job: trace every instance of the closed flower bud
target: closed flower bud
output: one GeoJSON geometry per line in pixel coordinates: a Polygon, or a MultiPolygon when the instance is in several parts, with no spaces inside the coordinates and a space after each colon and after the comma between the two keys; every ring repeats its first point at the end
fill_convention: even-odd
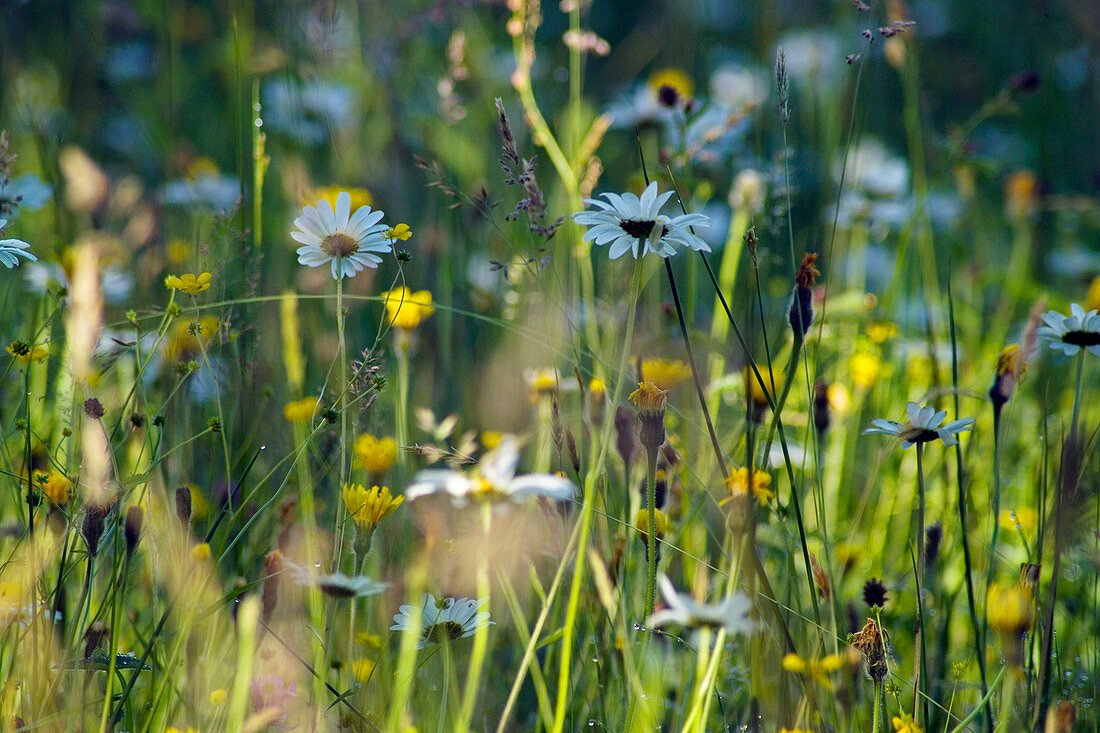
{"type": "Polygon", "coordinates": [[[140,540],[141,536],[143,520],[143,511],[140,506],[134,505],[128,508],[125,519],[124,533],[127,556],[131,556],[135,550],[140,540]]]}
{"type": "Polygon", "coordinates": [[[176,489],[175,494],[175,498],[176,514],[180,521],[185,527],[189,524],[192,514],[192,499],[190,487],[183,486],[176,489]]]}
{"type": "Polygon", "coordinates": [[[109,507],[90,505],[86,507],[81,529],[81,533],[87,545],[89,557],[94,558],[97,554],[99,542],[104,530],[104,521],[109,510],[109,507]]]}
{"type": "Polygon", "coordinates": [[[815,266],[817,254],[808,252],[805,256],[796,276],[796,283],[788,317],[796,343],[801,343],[814,320],[813,299],[813,286],[816,278],[820,273],[815,266]]]}
{"type": "Polygon", "coordinates": [[[264,576],[261,597],[262,607],[261,616],[264,622],[269,622],[278,602],[279,577],[283,569],[283,559],[280,551],[274,550],[265,555],[264,576]]]}

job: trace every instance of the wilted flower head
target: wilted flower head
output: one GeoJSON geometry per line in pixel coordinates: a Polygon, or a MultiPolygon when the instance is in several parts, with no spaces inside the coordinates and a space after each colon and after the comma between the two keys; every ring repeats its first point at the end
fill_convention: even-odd
{"type": "Polygon", "coordinates": [[[520,504],[530,496],[541,496],[560,501],[572,499],[575,490],[571,481],[559,476],[547,474],[516,475],[519,462],[519,442],[514,436],[508,436],[494,449],[483,456],[478,465],[471,473],[435,469],[420,471],[406,490],[405,495],[410,501],[440,492],[450,495],[457,506],[463,506],[471,499],[493,501],[507,498],[520,504]]]}
{"type": "Polygon", "coordinates": [[[667,576],[663,574],[658,579],[658,586],[668,608],[653,613],[646,621],[647,625],[657,627],[675,624],[693,628],[720,628],[731,634],[740,634],[751,633],[755,627],[750,615],[752,604],[748,597],[738,591],[733,593],[717,604],[700,603],[694,600],[690,595],[678,593],[667,576]]]}
{"type": "Polygon", "coordinates": [[[1095,355],[1100,356],[1100,314],[1095,310],[1085,311],[1081,305],[1075,303],[1070,305],[1071,315],[1065,316],[1053,310],[1041,316],[1045,325],[1038,329],[1038,336],[1049,343],[1051,348],[1062,352],[1068,356],[1074,356],[1082,347],[1095,355]]]}
{"type": "Polygon", "coordinates": [[[941,426],[939,425],[946,417],[946,411],[937,411],[931,406],[921,407],[917,402],[909,402],[906,408],[909,419],[909,423],[900,423],[883,419],[872,419],[873,427],[863,430],[864,433],[881,433],[894,436],[902,440],[902,448],[905,449],[917,443],[929,442],[939,439],[947,446],[955,446],[958,441],[955,435],[971,429],[974,422],[973,418],[956,420],[941,426]]]}
{"type": "Polygon", "coordinates": [[[484,597],[476,600],[464,598],[444,598],[436,599],[431,593],[423,593],[419,611],[419,625],[414,625],[416,607],[403,604],[393,618],[394,623],[389,630],[418,634],[419,638],[416,648],[421,649],[431,643],[440,643],[444,641],[453,641],[471,636],[481,627],[495,624],[490,618],[490,612],[479,610],[488,603],[489,597],[484,597]]]}
{"type": "Polygon", "coordinates": [[[392,244],[382,235],[388,228],[380,223],[384,213],[363,205],[352,214],[350,195],[343,191],[338,195],[335,209],[327,200],[320,200],[316,206],[305,206],[301,216],[294,220],[295,229],[290,236],[303,245],[297,251],[300,264],[312,267],[330,263],[332,278],[353,277],[365,267],[375,268],[383,261],[379,255],[392,251],[392,244]]]}
{"type": "Polygon", "coordinates": [[[628,192],[623,194],[609,193],[600,194],[608,200],[585,199],[583,203],[596,208],[573,214],[574,221],[590,227],[583,238],[597,245],[610,244],[608,255],[611,260],[617,259],[629,251],[636,259],[651,252],[665,258],[677,254],[676,246],[709,252],[710,248],[703,240],[689,231],[689,226],[709,226],[709,218],[700,214],[685,214],[671,218],[658,212],[674,192],[658,194],[656,182],[651,182],[640,197],[628,192]],[[639,252],[639,243],[644,244],[639,252]]]}

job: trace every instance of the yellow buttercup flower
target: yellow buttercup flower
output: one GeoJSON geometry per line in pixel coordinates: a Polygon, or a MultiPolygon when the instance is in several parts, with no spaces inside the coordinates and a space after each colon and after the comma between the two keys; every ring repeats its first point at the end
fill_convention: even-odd
{"type": "Polygon", "coordinates": [[[308,397],[301,399],[292,401],[287,403],[284,407],[284,417],[290,422],[297,424],[308,424],[317,412],[319,402],[319,398],[315,397],[308,397]]]}
{"type": "Polygon", "coordinates": [[[384,232],[383,236],[392,241],[407,241],[411,236],[411,228],[406,224],[400,223],[390,228],[384,232]]]}
{"type": "Polygon", "coordinates": [[[51,499],[56,505],[63,505],[70,499],[72,482],[64,475],[51,470],[45,481],[41,483],[41,489],[42,493],[51,499]]]}
{"type": "Polygon", "coordinates": [[[198,275],[188,273],[178,276],[166,276],[165,281],[166,287],[184,292],[190,294],[195,294],[207,290],[210,286],[210,282],[213,276],[208,272],[203,272],[198,275]]]}
{"type": "Polygon", "coordinates": [[[377,438],[371,434],[367,433],[359,436],[353,446],[353,451],[357,465],[365,469],[373,480],[380,479],[395,463],[397,455],[397,445],[395,440],[391,438],[377,438]]]}
{"type": "Polygon", "coordinates": [[[388,320],[392,326],[406,330],[414,330],[435,311],[430,291],[426,290],[413,292],[404,286],[382,293],[388,320]]]}
{"type": "Polygon", "coordinates": [[[500,445],[503,437],[503,433],[499,431],[483,431],[479,436],[482,447],[487,450],[491,450],[500,445]]]}
{"type": "Polygon", "coordinates": [[[815,658],[802,658],[796,654],[790,653],[783,658],[782,665],[785,670],[812,679],[818,684],[827,690],[831,691],[835,689],[835,685],[828,675],[842,668],[844,664],[844,660],[841,656],[834,654],[819,659],[815,658]]]}
{"type": "MultiPolygon", "coordinates": [[[[752,497],[758,501],[761,506],[765,506],[769,500],[776,496],[775,492],[770,488],[772,477],[767,472],[759,470],[752,470],[751,491],[752,497]]],[[[725,481],[727,486],[731,493],[731,497],[723,501],[723,503],[739,496],[746,496],[749,492],[749,469],[744,467],[732,469],[725,481]]]]}
{"type": "Polygon", "coordinates": [[[897,325],[889,321],[879,321],[868,326],[866,330],[866,334],[869,339],[877,344],[881,344],[897,336],[898,332],[897,325]]]}
{"type": "Polygon", "coordinates": [[[210,502],[206,499],[201,489],[196,484],[189,484],[187,487],[190,492],[192,512],[191,517],[193,521],[200,521],[206,518],[210,514],[211,506],[210,502]]]}
{"type": "Polygon", "coordinates": [[[404,502],[404,496],[392,497],[389,487],[381,486],[374,486],[368,490],[364,486],[356,484],[345,484],[342,493],[344,503],[350,515],[358,525],[369,528],[375,526],[404,502]]]}
{"type": "Polygon", "coordinates": [[[17,340],[12,342],[7,348],[7,352],[18,361],[23,364],[40,361],[48,357],[50,352],[47,346],[32,345],[22,341],[17,340]]]}
{"type": "Polygon", "coordinates": [[[353,661],[351,665],[353,674],[360,683],[366,683],[371,676],[374,670],[375,664],[372,660],[365,658],[358,658],[353,661]]]}
{"type": "Polygon", "coordinates": [[[924,733],[922,728],[914,721],[907,717],[897,716],[893,716],[891,722],[895,733],[924,733]]]}
{"type": "Polygon", "coordinates": [[[217,707],[222,707],[226,702],[228,697],[227,692],[224,688],[218,688],[211,692],[209,696],[209,701],[212,706],[217,707]]]}

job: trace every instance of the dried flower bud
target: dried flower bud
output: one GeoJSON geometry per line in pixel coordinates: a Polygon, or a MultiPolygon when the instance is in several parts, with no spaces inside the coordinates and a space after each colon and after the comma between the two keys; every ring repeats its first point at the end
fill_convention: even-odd
{"type": "Polygon", "coordinates": [[[1034,563],[1022,563],[1021,565],[1019,582],[1022,587],[1034,596],[1035,595],[1040,577],[1041,565],[1034,563]]]}
{"type": "Polygon", "coordinates": [[[813,578],[814,582],[822,596],[828,602],[831,598],[831,587],[827,576],[823,568],[820,564],[815,554],[810,553],[810,560],[813,578]]]}
{"type": "Polygon", "coordinates": [[[141,507],[136,505],[131,505],[127,510],[125,520],[124,533],[126,549],[126,555],[131,556],[135,550],[140,540],[141,536],[143,521],[143,511],[141,507]]]}
{"type": "Polygon", "coordinates": [[[100,401],[95,398],[89,398],[84,402],[83,407],[85,413],[89,418],[98,420],[104,416],[104,409],[100,401]]]}
{"type": "Polygon", "coordinates": [[[184,527],[188,527],[192,514],[192,499],[190,487],[184,486],[176,489],[175,494],[175,503],[177,516],[184,527]]]}
{"type": "Polygon", "coordinates": [[[791,304],[789,310],[788,318],[796,342],[801,343],[814,320],[813,299],[813,286],[816,278],[820,273],[815,266],[818,254],[808,253],[804,257],[801,265],[796,275],[796,283],[791,304]]]}
{"type": "Polygon", "coordinates": [[[93,505],[88,505],[85,509],[81,530],[82,535],[87,545],[89,557],[94,558],[97,554],[99,542],[104,530],[104,521],[109,511],[109,507],[93,505]]]}
{"type": "Polygon", "coordinates": [[[860,651],[865,661],[867,674],[874,680],[882,680],[888,675],[888,665],[886,653],[886,643],[890,639],[888,634],[873,618],[868,618],[862,630],[855,634],[851,642],[853,647],[860,651]]]}

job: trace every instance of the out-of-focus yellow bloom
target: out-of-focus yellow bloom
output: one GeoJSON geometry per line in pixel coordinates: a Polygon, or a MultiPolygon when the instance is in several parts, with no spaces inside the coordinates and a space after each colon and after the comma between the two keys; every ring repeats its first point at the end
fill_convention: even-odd
{"type": "Polygon", "coordinates": [[[209,696],[209,701],[212,706],[217,707],[221,707],[226,703],[228,695],[226,690],[222,688],[218,688],[211,692],[209,696]]]}
{"type": "Polygon", "coordinates": [[[1020,508],[1009,510],[1004,510],[1000,513],[999,520],[1000,525],[1003,529],[1010,530],[1021,530],[1028,533],[1037,527],[1038,517],[1037,512],[1033,509],[1029,507],[1020,507],[1020,508]]]}
{"type": "Polygon", "coordinates": [[[392,241],[407,241],[412,235],[410,227],[404,223],[400,223],[386,230],[384,236],[392,241]]]}
{"type": "Polygon", "coordinates": [[[876,354],[863,349],[852,354],[848,363],[849,373],[854,385],[864,388],[870,388],[876,382],[882,371],[882,359],[876,354]]]}
{"type": "MultiPolygon", "coordinates": [[[[770,488],[772,479],[771,475],[764,471],[758,470],[752,470],[751,496],[758,501],[761,506],[765,506],[769,500],[776,496],[775,492],[770,488]]],[[[749,481],[749,469],[745,467],[733,468],[725,481],[727,487],[732,495],[721,503],[742,496],[747,496],[750,490],[749,481]]]]}
{"type": "Polygon", "coordinates": [[[23,364],[28,364],[46,359],[50,354],[48,346],[32,345],[22,341],[17,340],[12,342],[7,348],[7,353],[23,364]]]}
{"type": "Polygon", "coordinates": [[[588,388],[589,392],[593,394],[602,397],[606,391],[606,384],[602,379],[596,378],[592,378],[589,383],[588,388]]]}
{"type": "Polygon", "coordinates": [[[879,321],[867,327],[867,337],[877,344],[885,343],[891,339],[898,335],[898,325],[890,321],[879,321]]]}
{"type": "Polygon", "coordinates": [[[782,665],[785,670],[812,679],[818,684],[827,690],[831,691],[835,689],[835,685],[828,675],[842,668],[845,660],[840,655],[832,654],[820,659],[814,658],[806,659],[790,652],[783,658],[782,665]]]}
{"type": "Polygon", "coordinates": [[[284,417],[289,421],[296,424],[308,424],[313,418],[317,411],[318,405],[320,400],[316,397],[307,397],[302,399],[289,402],[284,406],[284,417]]]}
{"type": "MultiPolygon", "coordinates": [[[[760,365],[759,370],[765,382],[761,382],[747,365],[744,370],[744,379],[748,393],[752,402],[761,407],[767,407],[768,401],[764,388],[764,383],[770,387],[767,391],[774,399],[778,399],[778,392],[782,390],[783,383],[777,380],[776,375],[770,374],[766,365],[760,365]]],[[[777,375],[781,379],[783,375],[777,375]]]]}
{"type": "Polygon", "coordinates": [[[662,87],[669,87],[676,91],[678,96],[687,99],[692,99],[694,92],[694,84],[692,79],[682,68],[668,67],[657,70],[649,77],[647,85],[654,95],[658,96],[662,87]]]}
{"type": "Polygon", "coordinates": [[[1021,638],[1031,625],[1034,611],[1034,599],[1029,591],[1018,583],[1008,584],[995,583],[990,586],[987,596],[986,614],[989,625],[1005,637],[1012,638],[1021,638]]]}
{"type": "Polygon", "coordinates": [[[851,403],[851,395],[847,388],[843,384],[837,383],[833,383],[827,387],[827,397],[829,405],[835,412],[843,414],[847,413],[851,403]]]}
{"type": "Polygon", "coordinates": [[[397,454],[397,444],[393,438],[377,438],[371,434],[366,433],[359,436],[354,442],[353,451],[357,465],[366,470],[373,480],[378,480],[392,467],[396,460],[397,454]]]}
{"type": "Polygon", "coordinates": [[[483,431],[480,435],[480,441],[483,448],[490,451],[500,445],[503,435],[503,433],[499,431],[483,431]]]}
{"type": "Polygon", "coordinates": [[[165,281],[166,287],[184,292],[190,294],[195,294],[207,290],[210,286],[212,275],[208,272],[202,272],[199,276],[189,272],[179,276],[166,276],[165,281]]]}
{"type": "Polygon", "coordinates": [[[299,321],[297,311],[297,296],[293,290],[288,290],[283,295],[280,301],[280,317],[281,333],[283,344],[283,358],[287,376],[288,386],[292,391],[297,392],[301,389],[304,379],[304,363],[299,331],[299,321]]]}
{"type": "Polygon", "coordinates": [[[205,347],[209,345],[219,326],[218,320],[212,316],[206,316],[197,321],[190,321],[186,319],[177,320],[170,335],[165,341],[163,348],[165,357],[172,362],[185,361],[199,356],[205,347]]]}
{"type": "Polygon", "coordinates": [[[1085,311],[1096,310],[1100,311],[1100,275],[1093,279],[1086,296],[1084,306],[1085,311]]]}
{"type": "Polygon", "coordinates": [[[690,366],[682,360],[678,359],[656,358],[650,358],[642,360],[641,373],[641,381],[650,382],[665,391],[670,391],[692,377],[692,372],[690,366]]]}
{"type": "Polygon", "coordinates": [[[23,606],[23,589],[20,583],[12,581],[4,581],[0,583],[0,620],[7,621],[13,618],[20,613],[23,606]]]}
{"type": "Polygon", "coordinates": [[[211,549],[209,543],[200,543],[191,548],[190,555],[194,560],[203,562],[211,560],[211,549]]]}
{"type": "Polygon", "coordinates": [[[325,200],[335,209],[338,197],[341,192],[348,192],[350,199],[350,211],[356,211],[363,206],[371,205],[373,201],[372,195],[368,190],[361,188],[351,188],[339,186],[326,186],[313,189],[299,202],[302,206],[309,205],[316,206],[321,200],[325,200]]]}
{"type": "Polygon", "coordinates": [[[344,503],[350,515],[358,525],[369,528],[375,526],[404,502],[404,496],[393,497],[388,487],[382,486],[374,486],[368,490],[364,486],[356,484],[345,484],[342,493],[344,503]]]}
{"type": "Polygon", "coordinates": [[[907,717],[893,716],[891,720],[895,733],[924,733],[923,729],[914,721],[907,717]]]}
{"type": "Polygon", "coordinates": [[[382,645],[382,639],[380,635],[363,632],[357,632],[355,636],[356,643],[365,648],[376,650],[380,649],[382,645]]]}
{"type": "Polygon", "coordinates": [[[392,326],[406,330],[415,330],[425,320],[435,312],[430,291],[426,290],[414,292],[403,286],[396,289],[381,293],[387,313],[387,318],[392,326]]]}
{"type": "Polygon", "coordinates": [[[170,241],[167,246],[167,257],[170,264],[176,266],[182,265],[190,259],[192,252],[191,246],[183,239],[177,238],[170,241]]]}
{"type": "Polygon", "coordinates": [[[190,492],[192,512],[191,517],[193,521],[200,521],[206,518],[210,514],[211,506],[210,502],[206,499],[201,489],[196,484],[190,484],[186,487],[190,492]]]}
{"type": "Polygon", "coordinates": [[[45,481],[40,484],[42,493],[51,499],[55,504],[62,505],[70,499],[72,482],[64,475],[54,471],[50,471],[45,481]]]}
{"type": "Polygon", "coordinates": [[[351,666],[353,674],[360,683],[366,683],[371,676],[374,670],[375,664],[372,660],[365,658],[358,658],[353,661],[351,666]]]}
{"type": "MultiPolygon", "coordinates": [[[[637,512],[635,525],[639,534],[644,541],[648,543],[649,531],[649,512],[647,508],[642,508],[637,512]]],[[[669,524],[666,515],[660,510],[654,510],[654,524],[656,528],[656,539],[660,539],[667,535],[669,524]]]]}
{"type": "Polygon", "coordinates": [[[1033,215],[1037,211],[1039,192],[1039,182],[1034,173],[1029,170],[1024,169],[1012,173],[1005,182],[1005,213],[1008,218],[1015,221],[1025,219],[1033,215]]]}

